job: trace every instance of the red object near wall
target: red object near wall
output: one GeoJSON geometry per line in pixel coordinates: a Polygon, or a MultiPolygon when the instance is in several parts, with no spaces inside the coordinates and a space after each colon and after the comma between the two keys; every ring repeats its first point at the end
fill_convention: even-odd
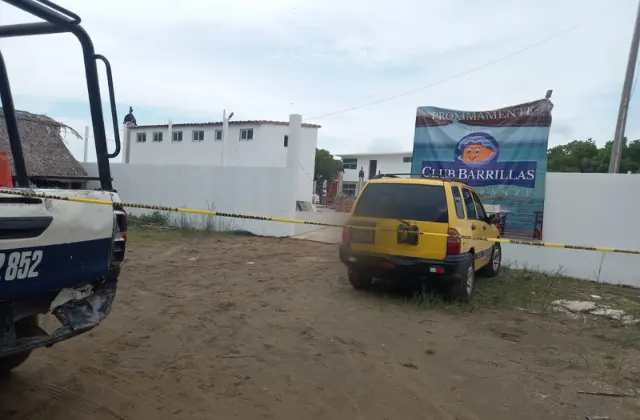
{"type": "Polygon", "coordinates": [[[327,186],[327,203],[325,204],[329,204],[333,203],[333,198],[337,195],[339,182],[337,179],[333,179],[327,186]]]}
{"type": "Polygon", "coordinates": [[[8,152],[0,152],[0,187],[11,188],[13,187],[11,168],[9,155],[8,152]]]}

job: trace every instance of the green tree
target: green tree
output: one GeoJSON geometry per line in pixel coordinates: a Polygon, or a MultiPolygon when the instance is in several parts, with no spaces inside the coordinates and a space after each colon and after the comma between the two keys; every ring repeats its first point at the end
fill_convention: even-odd
{"type": "Polygon", "coordinates": [[[315,162],[314,181],[323,180],[330,180],[334,178],[338,173],[340,169],[341,165],[341,161],[334,159],[333,155],[328,151],[324,149],[316,149],[315,162]]]}
{"type": "Polygon", "coordinates": [[[548,172],[596,172],[598,165],[597,158],[598,152],[598,148],[592,138],[585,141],[575,140],[565,145],[557,146],[548,150],[548,172]]]}
{"type": "MultiPolygon", "coordinates": [[[[612,146],[612,141],[607,142],[604,147],[599,148],[591,138],[585,141],[575,140],[565,145],[557,146],[550,148],[547,153],[548,161],[548,172],[578,172],[591,173],[595,172],[604,173],[608,172],[610,158],[612,146]]],[[[625,137],[623,144],[622,155],[619,172],[624,173],[630,171],[633,173],[640,171],[640,140],[635,140],[629,143],[625,137]]]]}

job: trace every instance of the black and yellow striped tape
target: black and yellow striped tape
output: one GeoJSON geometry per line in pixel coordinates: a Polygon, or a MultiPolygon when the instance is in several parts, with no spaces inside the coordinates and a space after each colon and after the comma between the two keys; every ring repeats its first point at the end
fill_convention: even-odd
{"type": "MultiPolygon", "coordinates": [[[[185,213],[191,214],[266,221],[311,225],[340,228],[349,227],[360,229],[393,232],[398,232],[394,229],[382,229],[374,227],[360,226],[354,226],[346,224],[337,224],[285,218],[257,216],[233,213],[228,213],[205,210],[163,206],[126,202],[116,202],[86,198],[61,196],[17,190],[0,189],[0,194],[4,194],[38,198],[46,199],[59,200],[82,203],[145,209],[150,210],[185,213]]],[[[461,239],[532,246],[604,252],[625,254],[640,255],[640,250],[630,250],[605,247],[569,245],[565,244],[536,241],[532,241],[466,236],[456,236],[461,239]]],[[[449,235],[440,233],[403,231],[403,233],[433,236],[448,237],[449,235]]]]}

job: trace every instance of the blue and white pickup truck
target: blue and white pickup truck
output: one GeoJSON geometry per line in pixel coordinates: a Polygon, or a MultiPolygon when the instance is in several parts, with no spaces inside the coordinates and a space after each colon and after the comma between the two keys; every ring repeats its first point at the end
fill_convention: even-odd
{"type": "Polygon", "coordinates": [[[119,198],[113,188],[109,160],[119,155],[121,147],[110,62],[103,56],[95,53],[92,40],[80,24],[81,17],[49,0],[1,0],[41,20],[36,22],[0,26],[0,39],[16,37],[66,33],[74,35],[81,44],[96,152],[100,191],[33,189],[34,181],[28,174],[20,138],[20,131],[6,66],[0,48],[0,96],[14,170],[12,185],[4,185],[0,192],[0,373],[8,372],[23,363],[35,348],[46,347],[86,332],[100,324],[110,312],[114,299],[126,242],[126,212],[116,205],[94,204],[65,200],[64,197],[118,202],[119,198]],[[116,150],[108,152],[97,68],[98,60],[105,64],[116,150]],[[52,313],[60,323],[60,327],[48,333],[39,326],[39,316],[52,313]],[[58,196],[63,199],[46,198],[42,195],[58,196]]]}
{"type": "MultiPolygon", "coordinates": [[[[126,238],[126,212],[116,207],[14,195],[0,194],[0,327],[0,373],[7,372],[24,362],[35,348],[49,346],[87,331],[98,325],[109,313],[115,296],[120,266],[124,257],[126,238]],[[61,325],[49,335],[37,325],[39,314],[53,313],[61,325]]],[[[120,201],[115,193],[99,191],[65,190],[27,190],[33,193],[114,201],[120,201]]]]}

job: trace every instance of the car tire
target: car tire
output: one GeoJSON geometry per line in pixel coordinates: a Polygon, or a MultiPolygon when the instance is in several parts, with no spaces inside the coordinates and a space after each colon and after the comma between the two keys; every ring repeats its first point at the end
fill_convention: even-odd
{"type": "Polygon", "coordinates": [[[372,278],[369,276],[363,275],[362,272],[352,267],[348,267],[348,277],[350,282],[354,289],[359,290],[365,290],[369,288],[372,284],[372,278]]]}
{"type": "Polygon", "coordinates": [[[488,278],[496,277],[500,273],[502,257],[501,247],[499,243],[495,243],[492,248],[492,252],[490,260],[478,273],[482,276],[488,278]]]}
{"type": "Polygon", "coordinates": [[[475,267],[475,259],[473,254],[467,254],[467,260],[462,266],[458,274],[454,275],[451,279],[452,282],[449,289],[449,295],[452,299],[461,301],[466,303],[470,301],[475,287],[476,274],[475,267]]]}
{"type": "MultiPolygon", "coordinates": [[[[39,327],[38,316],[34,315],[19,320],[15,325],[15,333],[17,338],[31,337],[32,336],[41,335],[44,331],[39,327]]],[[[0,358],[0,375],[5,375],[24,363],[28,359],[32,352],[32,350],[25,351],[0,358]]]]}

